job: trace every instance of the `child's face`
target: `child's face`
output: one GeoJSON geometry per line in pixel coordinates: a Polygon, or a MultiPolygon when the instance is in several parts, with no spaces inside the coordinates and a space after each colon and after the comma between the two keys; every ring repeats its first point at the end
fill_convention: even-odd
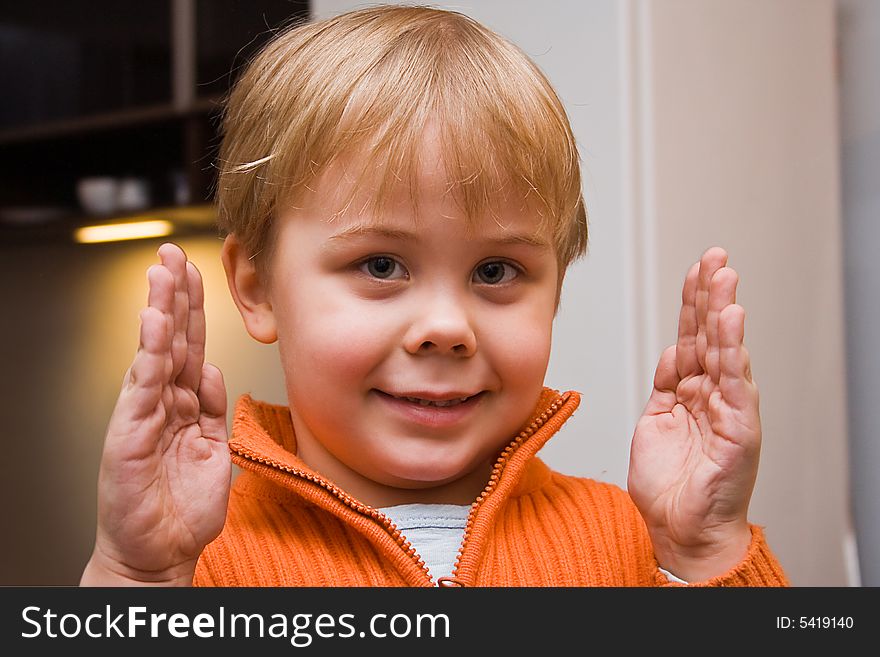
{"type": "MultiPolygon", "coordinates": [[[[433,141],[428,141],[423,151],[424,169],[420,172],[419,221],[414,223],[408,193],[402,191],[383,220],[354,210],[327,222],[339,208],[338,199],[348,188],[340,167],[328,171],[298,207],[279,216],[271,262],[269,295],[300,454],[307,463],[368,503],[383,499],[380,490],[438,487],[490,466],[493,459],[527,419],[540,394],[549,357],[558,272],[555,253],[546,236],[535,235],[536,220],[518,201],[504,203],[498,222],[487,218],[468,237],[463,213],[445,191],[446,179],[433,141]],[[443,405],[425,405],[405,397],[441,401],[443,405]]],[[[356,196],[350,208],[361,208],[368,197],[368,190],[356,196]]],[[[475,479],[481,489],[488,473],[480,471],[475,479]]],[[[470,502],[479,490],[467,493],[470,502]]]]}

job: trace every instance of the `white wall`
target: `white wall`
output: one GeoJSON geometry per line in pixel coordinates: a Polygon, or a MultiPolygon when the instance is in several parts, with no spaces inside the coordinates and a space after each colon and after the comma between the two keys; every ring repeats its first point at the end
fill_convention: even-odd
{"type": "MultiPolygon", "coordinates": [[[[541,454],[551,466],[566,473],[590,476],[625,485],[630,434],[646,397],[659,352],[674,339],[683,275],[704,249],[716,243],[728,249],[741,278],[739,301],[747,308],[747,342],[762,395],[764,438],[761,469],[751,508],[752,520],[766,527],[770,541],[795,585],[845,585],[853,582],[844,559],[849,523],[838,151],[832,0],[775,0],[768,2],[729,0],[609,0],[542,3],[492,0],[434,4],[468,13],[520,45],[547,73],[566,105],[581,148],[591,232],[590,254],[567,277],[547,383],[584,392],[584,405],[561,436],[541,454]]],[[[315,14],[322,17],[365,4],[341,0],[316,0],[315,14]]]]}
{"type": "Polygon", "coordinates": [[[880,407],[877,402],[880,385],[880,307],[877,302],[880,279],[876,256],[880,243],[880,82],[880,4],[874,0],[839,0],[838,16],[841,84],[842,167],[848,356],[849,406],[854,521],[857,529],[862,585],[880,587],[880,439],[880,407]]]}

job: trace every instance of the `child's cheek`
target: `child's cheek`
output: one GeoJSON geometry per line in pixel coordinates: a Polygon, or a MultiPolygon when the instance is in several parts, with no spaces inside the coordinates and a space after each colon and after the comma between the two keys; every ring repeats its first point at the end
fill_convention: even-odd
{"type": "Polygon", "coordinates": [[[540,299],[532,303],[514,304],[496,309],[494,312],[480,314],[478,326],[478,348],[484,351],[498,367],[507,371],[522,372],[535,376],[535,371],[539,370],[542,378],[549,358],[552,332],[552,308],[549,303],[541,303],[540,299]]]}
{"type": "Polygon", "coordinates": [[[549,359],[550,349],[550,331],[540,326],[519,325],[511,327],[507,327],[501,339],[493,342],[487,348],[493,353],[493,360],[506,376],[514,376],[524,383],[528,382],[543,381],[549,359]]]}
{"type": "Polygon", "coordinates": [[[314,299],[307,312],[297,313],[296,330],[291,337],[295,344],[293,348],[300,364],[307,364],[316,375],[329,374],[339,377],[362,375],[371,370],[391,347],[390,343],[396,333],[387,311],[361,303],[342,303],[332,296],[314,299]]]}

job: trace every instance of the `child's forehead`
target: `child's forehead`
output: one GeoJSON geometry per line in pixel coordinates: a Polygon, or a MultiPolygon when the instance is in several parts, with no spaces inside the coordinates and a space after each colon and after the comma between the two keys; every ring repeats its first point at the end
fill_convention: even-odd
{"type": "Polygon", "coordinates": [[[481,214],[469,212],[466,199],[455,182],[450,180],[441,160],[431,160],[414,177],[414,184],[399,179],[391,188],[382,189],[383,176],[363,176],[348,163],[336,163],[316,178],[302,193],[294,204],[298,215],[310,221],[324,222],[342,234],[415,234],[443,223],[457,226],[464,237],[489,236],[501,239],[508,234],[529,235],[532,242],[547,242],[546,227],[537,210],[528,201],[506,189],[500,189],[488,202],[481,214]]]}

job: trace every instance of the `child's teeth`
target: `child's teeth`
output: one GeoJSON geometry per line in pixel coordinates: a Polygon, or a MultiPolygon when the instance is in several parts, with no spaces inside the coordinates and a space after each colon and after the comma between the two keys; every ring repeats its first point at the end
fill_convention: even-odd
{"type": "Polygon", "coordinates": [[[467,396],[463,398],[445,401],[433,401],[411,397],[405,397],[405,399],[411,402],[416,403],[422,406],[429,406],[446,407],[459,404],[467,400],[467,396]]]}

